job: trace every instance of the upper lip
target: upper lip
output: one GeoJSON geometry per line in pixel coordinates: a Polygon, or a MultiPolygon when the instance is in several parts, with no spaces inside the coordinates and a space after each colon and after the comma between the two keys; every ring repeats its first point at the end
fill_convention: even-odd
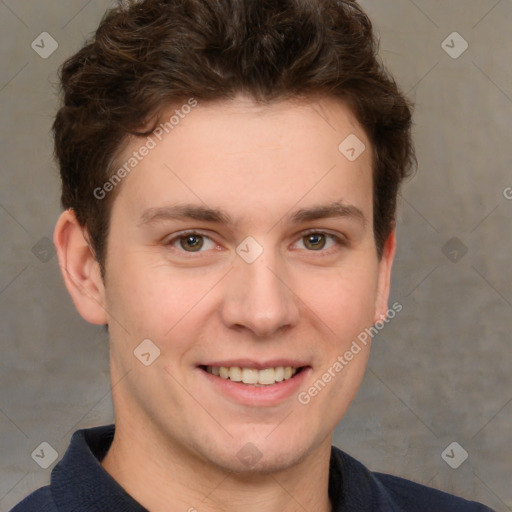
{"type": "Polygon", "coordinates": [[[293,359],[286,359],[283,358],[279,359],[275,359],[264,361],[257,361],[249,359],[235,359],[205,362],[200,364],[199,366],[232,367],[251,368],[261,370],[269,368],[286,367],[300,368],[301,367],[309,366],[306,362],[293,359]]]}

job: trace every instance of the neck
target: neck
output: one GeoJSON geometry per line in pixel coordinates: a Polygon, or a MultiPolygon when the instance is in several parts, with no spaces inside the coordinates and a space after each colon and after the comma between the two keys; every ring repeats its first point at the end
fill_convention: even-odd
{"type": "Polygon", "coordinates": [[[154,426],[137,424],[132,421],[116,421],[116,430],[112,446],[102,462],[103,467],[134,499],[151,512],[216,512],[220,511],[227,512],[244,510],[244,512],[295,512],[307,510],[311,512],[330,512],[331,506],[328,496],[328,486],[330,451],[330,437],[299,463],[282,471],[267,473],[244,472],[236,473],[228,471],[200,458],[196,454],[181,447],[176,443],[159,435],[154,426]]]}

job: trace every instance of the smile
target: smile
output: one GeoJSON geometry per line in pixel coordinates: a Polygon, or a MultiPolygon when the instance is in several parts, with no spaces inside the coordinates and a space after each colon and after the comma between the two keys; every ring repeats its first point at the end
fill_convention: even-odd
{"type": "Polygon", "coordinates": [[[262,369],[248,368],[236,366],[227,367],[223,366],[201,366],[202,369],[212,375],[219,377],[223,379],[255,386],[269,386],[292,378],[295,374],[299,373],[302,369],[289,366],[282,366],[266,368],[262,369]]]}

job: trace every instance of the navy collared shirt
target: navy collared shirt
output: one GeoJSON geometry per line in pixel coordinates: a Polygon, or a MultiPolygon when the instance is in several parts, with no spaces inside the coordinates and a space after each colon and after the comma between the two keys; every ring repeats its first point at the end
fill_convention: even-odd
{"type": "MultiPolygon", "coordinates": [[[[50,485],[37,490],[13,508],[10,512],[149,512],[130,496],[103,468],[100,464],[111,445],[115,429],[114,425],[79,430],[73,434],[70,445],[61,461],[52,469],[50,485]]],[[[329,495],[334,512],[493,512],[489,507],[473,502],[467,501],[449,494],[408,481],[394,476],[371,472],[360,463],[337,448],[332,446],[330,463],[329,484],[329,495]]]]}

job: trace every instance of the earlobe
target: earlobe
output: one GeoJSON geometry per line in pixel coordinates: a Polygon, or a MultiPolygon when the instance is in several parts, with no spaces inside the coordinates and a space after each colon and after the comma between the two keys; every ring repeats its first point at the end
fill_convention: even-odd
{"type": "Polygon", "coordinates": [[[379,263],[379,269],[378,286],[374,322],[385,319],[388,309],[388,301],[390,288],[391,272],[393,262],[396,250],[396,235],[394,225],[385,243],[381,259],[379,263]]]}
{"type": "Polygon", "coordinates": [[[72,209],[68,209],[62,213],[57,222],[54,232],[54,243],[56,247],[60,266],[65,284],[80,315],[87,321],[94,324],[102,325],[108,323],[105,307],[104,288],[100,272],[99,265],[85,236],[84,229],[78,222],[72,209]]]}

